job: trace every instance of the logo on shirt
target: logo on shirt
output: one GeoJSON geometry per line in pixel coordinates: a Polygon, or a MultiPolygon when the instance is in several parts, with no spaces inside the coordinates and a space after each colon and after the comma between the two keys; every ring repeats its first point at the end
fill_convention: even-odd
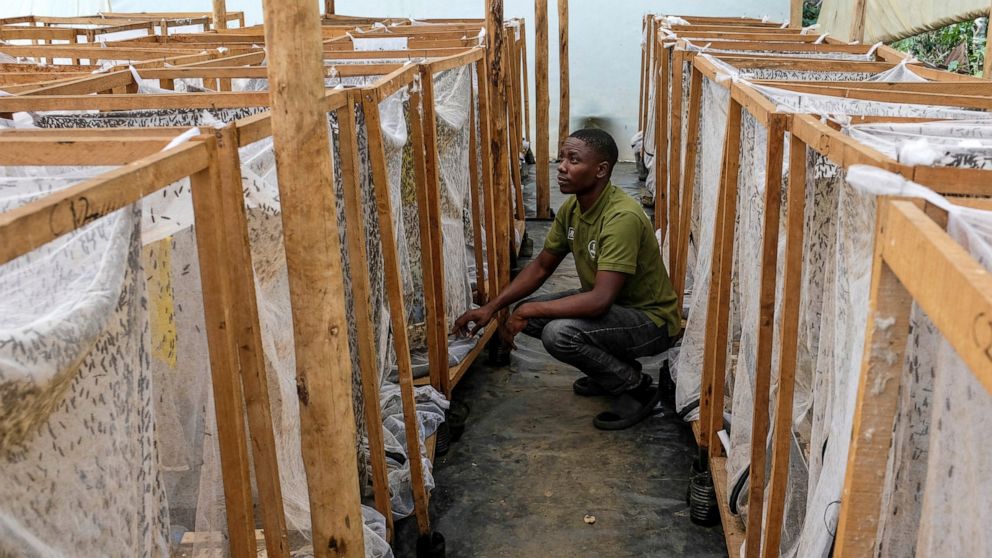
{"type": "Polygon", "coordinates": [[[573,227],[569,227],[567,234],[568,241],[569,240],[574,240],[575,234],[575,230],[573,227]]]}
{"type": "Polygon", "coordinates": [[[596,240],[594,239],[589,242],[587,248],[590,255],[594,260],[596,257],[596,240]]]}

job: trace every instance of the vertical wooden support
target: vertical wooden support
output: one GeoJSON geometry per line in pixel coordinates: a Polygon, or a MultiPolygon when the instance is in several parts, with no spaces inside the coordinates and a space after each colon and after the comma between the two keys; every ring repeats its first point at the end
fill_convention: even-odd
{"type": "Polygon", "coordinates": [[[687,265],[689,236],[691,225],[692,202],[696,178],[696,164],[701,118],[702,74],[698,69],[693,68],[690,83],[690,102],[688,120],[688,132],[685,170],[680,191],[671,194],[679,202],[673,205],[679,214],[672,216],[675,231],[670,246],[670,265],[674,268],[673,282],[678,298],[678,307],[682,309],[685,287],[685,278],[687,265]]]}
{"type": "Polygon", "coordinates": [[[324,9],[325,15],[335,15],[335,0],[324,0],[325,11],[324,9]]]}
{"type": "Polygon", "coordinates": [[[759,313],[757,324],[746,324],[745,327],[757,326],[757,332],[752,422],[751,427],[751,473],[748,498],[749,508],[757,512],[749,515],[746,533],[746,556],[759,556],[762,537],[763,505],[765,482],[771,377],[771,366],[773,342],[779,230],[784,149],[784,135],[789,122],[787,115],[771,114],[768,123],[768,142],[766,146],[766,170],[762,243],[760,259],[759,313]]]}
{"type": "Polygon", "coordinates": [[[569,54],[568,0],[558,0],[559,53],[560,79],[559,135],[558,140],[559,149],[569,134],[570,127],[569,54]]]}
{"type": "Polygon", "coordinates": [[[263,349],[245,207],[236,127],[230,125],[213,131],[218,147],[218,164],[223,211],[208,217],[223,220],[226,262],[231,274],[228,281],[231,297],[232,324],[238,352],[252,445],[254,474],[259,496],[267,555],[288,558],[289,552],[277,454],[269,396],[267,372],[263,349]]]}
{"type": "MultiPolygon", "coordinates": [[[[641,20],[641,37],[645,38],[641,46],[641,83],[637,95],[637,128],[644,132],[644,125],[646,109],[648,98],[648,74],[651,70],[648,61],[648,43],[651,39],[648,35],[648,19],[652,15],[646,14],[641,20]]],[[[644,154],[644,148],[641,148],[641,153],[644,154]]]]}
{"type": "Polygon", "coordinates": [[[989,36],[989,26],[992,25],[992,12],[991,10],[988,19],[989,23],[987,23],[985,54],[984,58],[983,79],[992,79],[992,40],[989,36]]]}
{"type": "Polygon", "coordinates": [[[791,0],[790,5],[790,12],[789,27],[796,29],[803,27],[804,0],[791,0]]]}
{"type": "MultiPolygon", "coordinates": [[[[227,19],[226,0],[212,0],[212,9],[213,25],[215,30],[227,29],[227,19]]],[[[163,28],[163,34],[168,35],[168,30],[163,28]]]]}
{"type": "Polygon", "coordinates": [[[786,243],[784,255],[784,281],[782,293],[782,319],[779,334],[780,343],[778,391],[776,399],[776,412],[772,436],[772,460],[767,507],[765,537],[762,552],[763,558],[778,558],[780,547],[790,463],[798,331],[803,268],[802,262],[805,215],[806,156],[807,152],[806,144],[791,134],[788,197],[786,220],[786,243]]]}
{"type": "Polygon", "coordinates": [[[530,118],[529,76],[526,25],[525,20],[520,19],[520,58],[522,66],[522,94],[523,110],[522,115],[523,123],[523,135],[530,144],[532,140],[530,118]]]}
{"type": "Polygon", "coordinates": [[[371,291],[365,240],[367,236],[361,185],[358,139],[356,126],[357,118],[356,102],[361,102],[361,98],[357,95],[350,98],[346,107],[338,111],[341,171],[344,187],[346,241],[351,266],[352,294],[356,309],[365,308],[364,314],[356,314],[357,346],[370,454],[375,507],[385,517],[388,541],[393,530],[393,524],[380,402],[379,356],[376,351],[370,300],[371,291]]]}
{"type": "Polygon", "coordinates": [[[268,72],[272,111],[272,130],[276,155],[294,331],[297,371],[297,390],[300,401],[303,461],[307,472],[314,546],[316,556],[352,556],[363,552],[363,528],[355,447],[356,433],[352,397],[352,374],[347,335],[339,241],[337,233],[333,173],[326,113],[321,109],[324,93],[322,48],[318,5],[306,0],[264,0],[266,46],[269,58],[268,72]]]}
{"type": "Polygon", "coordinates": [[[899,397],[912,302],[912,298],[883,257],[885,243],[879,234],[892,208],[889,203],[878,203],[875,254],[873,260],[870,303],[857,399],[854,411],[853,428],[842,497],[836,542],[836,557],[873,555],[877,530],[879,506],[899,397]]]}
{"type": "MultiPolygon", "coordinates": [[[[657,127],[660,122],[658,110],[662,101],[662,97],[655,95],[655,123],[656,127],[655,134],[656,141],[654,165],[655,169],[655,191],[654,195],[655,221],[656,226],[662,233],[663,238],[669,234],[669,187],[667,177],[660,175],[658,171],[661,167],[661,159],[663,155],[658,152],[658,140],[660,132],[657,127]]],[[[660,61],[656,59],[655,64],[656,68],[649,71],[656,74],[660,67],[660,61]]],[[[641,124],[640,129],[646,133],[647,128],[646,124],[641,124]]],[[[667,130],[664,144],[667,148],[667,130]]],[[[649,112],[646,107],[645,113],[649,112]]],[[[643,140],[647,139],[645,134],[643,140]]],[[[642,152],[647,150],[642,148],[642,152]]]]}
{"type": "Polygon", "coordinates": [[[867,4],[867,0],[854,0],[853,16],[850,34],[850,41],[864,42],[865,38],[865,31],[867,4]]]}
{"type": "Polygon", "coordinates": [[[499,255],[498,269],[500,287],[509,284],[509,252],[512,241],[510,226],[510,212],[509,155],[506,149],[506,137],[507,133],[506,112],[507,99],[505,78],[503,10],[503,0],[487,0],[486,19],[486,29],[489,42],[487,51],[488,81],[488,92],[490,120],[490,155],[494,164],[493,179],[493,194],[496,205],[495,210],[496,238],[494,247],[499,255]]]}
{"type": "Polygon", "coordinates": [[[523,202],[523,192],[520,162],[521,147],[522,147],[520,128],[519,61],[516,50],[516,41],[511,37],[506,43],[506,51],[504,58],[508,64],[509,73],[511,77],[507,83],[507,103],[506,107],[509,139],[508,146],[508,155],[513,188],[512,194],[516,201],[512,219],[525,220],[525,210],[523,202]]]}
{"type": "Polygon", "coordinates": [[[660,111],[656,114],[657,120],[655,138],[655,156],[654,160],[655,178],[655,223],[657,228],[661,228],[660,217],[666,209],[663,198],[657,194],[663,189],[667,190],[667,167],[669,155],[669,126],[670,118],[669,95],[669,87],[671,72],[671,48],[659,48],[658,53],[660,72],[658,84],[661,93],[656,95],[656,102],[660,111]]]}
{"type": "Polygon", "coordinates": [[[492,150],[491,129],[492,118],[489,98],[490,90],[485,78],[487,65],[485,60],[479,60],[475,67],[478,89],[480,138],[482,163],[483,204],[486,215],[485,219],[487,246],[487,259],[489,266],[489,292],[494,296],[500,291],[499,257],[502,243],[501,238],[497,233],[497,206],[495,196],[495,179],[492,150]]]}
{"type": "MultiPolygon", "coordinates": [[[[687,52],[676,48],[673,52],[671,104],[671,136],[669,148],[670,154],[668,165],[669,174],[668,179],[669,190],[676,188],[681,184],[682,172],[681,162],[684,154],[682,150],[682,126],[685,115],[682,114],[684,101],[683,89],[684,79],[684,64],[689,60],[687,52]]],[[[656,176],[656,197],[661,193],[667,197],[666,193],[658,185],[656,176]]],[[[666,214],[670,208],[663,206],[663,217],[675,218],[666,214]]]]}
{"type": "Polygon", "coordinates": [[[717,208],[708,299],[703,371],[703,389],[701,395],[700,410],[702,423],[701,438],[711,457],[720,456],[721,448],[717,433],[723,428],[724,386],[726,373],[727,341],[733,256],[738,176],[740,164],[740,154],[742,106],[732,98],[729,104],[720,189],[717,208]]]}
{"type": "Polygon", "coordinates": [[[535,0],[535,61],[536,73],[535,77],[536,97],[536,141],[535,152],[537,219],[547,219],[551,218],[550,199],[550,184],[549,121],[550,113],[549,76],[549,48],[547,0],[535,0]]]}
{"type": "Polygon", "coordinates": [[[443,239],[441,223],[440,193],[441,189],[436,117],[433,75],[429,65],[423,63],[420,67],[420,91],[412,91],[410,101],[410,134],[414,147],[414,158],[417,169],[417,199],[422,255],[421,259],[425,293],[428,351],[432,386],[449,396],[448,352],[447,337],[443,253],[443,239]]]}
{"type": "Polygon", "coordinates": [[[230,549],[232,556],[247,556],[255,554],[254,523],[243,393],[239,375],[236,342],[231,326],[235,317],[231,310],[233,303],[229,277],[224,264],[227,247],[223,220],[216,217],[224,212],[215,143],[211,137],[208,141],[210,160],[209,167],[190,176],[195,222],[195,232],[200,271],[217,429],[230,549]]]}
{"type": "MultiPolygon", "coordinates": [[[[469,105],[470,109],[469,118],[470,133],[469,146],[469,167],[470,199],[473,233],[473,249],[476,268],[476,298],[475,302],[481,306],[488,300],[488,291],[486,283],[485,264],[485,253],[483,249],[483,226],[487,219],[484,212],[480,189],[481,184],[477,117],[478,115],[475,92],[473,91],[470,97],[469,105]]],[[[474,72],[474,65],[469,69],[474,72]]]]}
{"type": "Polygon", "coordinates": [[[385,276],[385,285],[390,306],[390,319],[404,416],[405,434],[409,462],[415,514],[419,532],[424,535],[430,532],[430,522],[428,512],[428,497],[424,483],[424,475],[419,436],[419,421],[417,416],[409,342],[406,332],[406,314],[396,235],[393,224],[393,214],[385,151],[382,136],[378,99],[373,89],[363,92],[363,105],[366,121],[373,181],[382,247],[385,276]]]}

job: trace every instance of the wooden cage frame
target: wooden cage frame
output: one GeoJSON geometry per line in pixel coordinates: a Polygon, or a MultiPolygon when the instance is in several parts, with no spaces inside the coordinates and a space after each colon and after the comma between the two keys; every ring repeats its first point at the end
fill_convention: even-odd
{"type": "MultiPolygon", "coordinates": [[[[904,165],[820,122],[814,115],[779,113],[773,104],[746,83],[732,83],[716,215],[704,355],[700,401],[700,420],[693,425],[700,448],[709,458],[731,555],[746,541],[748,555],[777,556],[788,473],[788,449],[793,395],[799,292],[801,287],[803,219],[788,219],[789,215],[803,215],[806,171],[807,147],[820,153],[844,169],[855,164],[869,164],[895,172],[946,194],[992,196],[987,171],[904,165]],[[742,117],[745,110],[770,131],[766,150],[768,165],[765,181],[765,214],[762,237],[761,274],[751,451],[751,470],[765,470],[767,460],[765,443],[769,429],[770,388],[777,277],[776,273],[785,134],[791,135],[789,170],[789,204],[786,212],[782,322],[778,336],[780,343],[778,411],[773,431],[767,526],[762,529],[763,513],[753,513],[745,531],[727,509],[725,458],[717,434],[723,427],[723,383],[719,370],[726,370],[726,347],[729,340],[729,309],[742,117]]],[[[968,106],[992,110],[989,95],[949,95],[940,91],[954,91],[963,84],[955,82],[910,84],[906,93],[899,90],[900,84],[886,84],[878,90],[873,82],[839,82],[816,91],[828,90],[836,96],[905,103],[907,94],[917,104],[968,106]]],[[[766,484],[750,483],[749,503],[764,509],[766,484]]],[[[991,83],[964,84],[968,92],[992,91],[991,83]]],[[[779,87],[803,89],[807,82],[769,82],[779,87]]],[[[715,67],[702,59],[695,60],[697,70],[715,71],[715,67]]],[[[907,121],[899,118],[873,117],[863,121],[907,121]]]]}
{"type": "MultiPolygon", "coordinates": [[[[157,95],[41,95],[8,97],[4,98],[12,112],[20,111],[32,103],[44,110],[74,106],[80,109],[121,110],[156,108],[231,108],[247,106],[267,106],[268,92],[224,92],[220,93],[188,93],[157,95]]],[[[278,483],[265,483],[263,477],[279,479],[272,438],[270,411],[268,407],[264,363],[254,362],[254,370],[242,370],[246,399],[258,402],[247,407],[252,436],[256,471],[265,471],[257,477],[260,491],[265,500],[275,504],[263,505],[263,531],[268,549],[285,548],[287,539],[285,521],[278,483]]],[[[367,332],[358,336],[363,389],[367,401],[366,410],[372,458],[373,486],[377,508],[387,519],[388,532],[393,532],[382,433],[382,422],[378,406],[378,371],[368,368],[375,359],[368,356],[376,350],[371,345],[372,335],[367,332]]],[[[357,193],[357,153],[349,154],[356,146],[353,108],[349,109],[348,99],[357,99],[365,90],[387,95],[389,89],[400,87],[397,76],[408,80],[402,86],[410,85],[421,70],[417,65],[400,68],[367,88],[328,92],[326,110],[338,112],[342,128],[342,171],[348,195],[357,193]]],[[[222,173],[223,181],[241,194],[240,164],[237,148],[265,138],[271,133],[270,115],[265,113],[230,124],[218,133],[218,159],[227,162],[222,173]]],[[[174,136],[176,132],[169,129],[126,128],[110,130],[89,129],[29,131],[13,130],[0,133],[0,137],[38,135],[63,138],[119,137],[174,136]]],[[[407,442],[412,476],[421,480],[419,486],[414,480],[415,510],[419,523],[429,526],[426,491],[423,486],[423,470],[415,471],[421,462],[418,438],[415,443],[407,442]]],[[[403,367],[401,358],[400,379],[406,429],[410,436],[417,436],[417,420],[414,401],[412,367],[403,367]]],[[[440,60],[422,65],[428,71],[440,71],[461,63],[478,64],[482,59],[481,50],[476,49],[453,59],[440,60]]],[[[495,323],[487,332],[469,358],[451,370],[450,378],[460,379],[495,330],[495,323]]],[[[238,308],[243,312],[238,323],[255,325],[246,328],[248,332],[259,332],[257,306],[251,304],[238,308]]],[[[358,232],[364,227],[351,221],[363,219],[360,210],[354,208],[356,199],[346,202],[347,228],[358,232]]],[[[236,551],[234,539],[244,544],[255,544],[254,522],[243,529],[243,538],[231,527],[232,551],[236,551]]],[[[95,76],[81,84],[73,83],[79,92],[106,87],[107,76],[95,76]]],[[[368,292],[368,276],[354,272],[356,298],[362,296],[360,291],[368,292]]],[[[246,338],[238,345],[261,359],[260,341],[246,338]]],[[[254,285],[250,280],[237,296],[236,300],[254,300],[254,285]]],[[[390,297],[393,314],[405,322],[404,314],[394,309],[403,302],[401,297],[390,297]]],[[[432,252],[425,249],[423,262],[426,268],[437,268],[432,252]]],[[[420,153],[425,155],[423,135],[411,133],[420,153]]],[[[418,198],[426,199],[426,184],[418,180],[418,198]]],[[[369,128],[370,143],[377,134],[381,146],[381,132],[376,128],[369,128]]],[[[244,242],[247,242],[247,221],[227,225],[242,225],[244,242]]],[[[348,245],[351,253],[364,253],[364,246],[348,245]]],[[[251,514],[231,513],[232,523],[251,514]]],[[[194,69],[193,75],[211,73],[209,68],[194,69]]],[[[228,499],[228,507],[234,511],[239,502],[228,499]]],[[[429,226],[428,213],[422,212],[423,225],[429,226]]],[[[489,264],[495,270],[495,253],[491,253],[489,264]]],[[[358,327],[368,327],[371,322],[359,320],[358,327]]],[[[405,324],[397,338],[406,338],[405,324]]],[[[380,215],[392,219],[390,211],[383,213],[380,207],[380,215]]],[[[355,261],[365,261],[364,256],[352,256],[355,261]]],[[[348,237],[357,241],[362,235],[353,234],[348,237]]],[[[376,65],[375,69],[380,70],[391,66],[376,65]]],[[[490,278],[495,281],[495,272],[490,272],[490,278]]],[[[440,239],[439,233],[428,237],[440,239]]],[[[445,334],[445,356],[443,362],[447,363],[445,334]]],[[[428,440],[429,451],[434,444],[428,440]]],[[[242,73],[249,68],[237,68],[242,73]]]]}
{"type": "Polygon", "coordinates": [[[931,318],[940,334],[953,348],[988,392],[992,394],[992,372],[987,349],[973,333],[976,324],[992,313],[992,281],[987,270],[944,231],[945,225],[912,201],[882,200],[878,208],[869,311],[850,449],[839,518],[836,556],[865,556],[873,553],[885,471],[876,467],[877,459],[885,460],[889,452],[904,364],[911,308],[914,303],[931,318]],[[895,329],[885,330],[875,318],[884,316],[895,321],[895,329]],[[918,264],[921,259],[935,263],[929,270],[922,270],[918,264]]]}

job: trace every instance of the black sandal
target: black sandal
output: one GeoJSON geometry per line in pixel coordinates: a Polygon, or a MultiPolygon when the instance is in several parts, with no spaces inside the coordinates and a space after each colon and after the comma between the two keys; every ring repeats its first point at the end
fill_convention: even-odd
{"type": "Polygon", "coordinates": [[[622,430],[633,426],[654,414],[661,397],[660,391],[649,384],[647,388],[638,388],[627,392],[619,396],[609,411],[604,411],[595,417],[593,423],[596,428],[609,431],[622,430]]]}

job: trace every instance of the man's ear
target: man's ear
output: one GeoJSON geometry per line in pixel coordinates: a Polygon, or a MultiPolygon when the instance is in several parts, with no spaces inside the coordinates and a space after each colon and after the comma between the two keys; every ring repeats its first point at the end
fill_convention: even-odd
{"type": "Polygon", "coordinates": [[[607,161],[603,161],[597,165],[597,169],[596,178],[606,178],[609,174],[609,164],[607,161]]]}

